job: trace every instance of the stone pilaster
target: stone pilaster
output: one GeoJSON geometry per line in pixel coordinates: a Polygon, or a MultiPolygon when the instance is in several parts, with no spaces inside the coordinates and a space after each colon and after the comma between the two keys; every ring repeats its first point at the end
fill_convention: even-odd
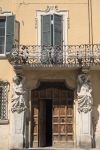
{"type": "Polygon", "coordinates": [[[79,118],[78,116],[79,122],[79,146],[85,148],[91,148],[92,146],[92,128],[91,124],[92,122],[91,118],[92,102],[93,104],[92,96],[91,91],[92,93],[91,81],[90,83],[89,75],[85,72],[86,73],[81,73],[78,77],[77,95],[78,107],[78,114],[79,118]]]}
{"type": "Polygon", "coordinates": [[[12,119],[11,134],[10,145],[10,149],[18,149],[23,148],[23,133],[24,119],[24,111],[19,114],[16,112],[15,111],[13,115],[12,113],[12,119]]]}
{"type": "Polygon", "coordinates": [[[25,92],[23,84],[24,86],[24,77],[22,76],[16,75],[13,79],[12,98],[12,102],[11,113],[12,111],[11,120],[11,128],[10,132],[11,136],[10,143],[10,149],[18,149],[23,148],[24,134],[24,128],[25,120],[24,122],[25,116],[26,105],[25,98],[25,92]]]}
{"type": "Polygon", "coordinates": [[[79,124],[80,130],[79,135],[80,133],[79,138],[79,146],[85,148],[91,148],[92,146],[92,137],[91,133],[92,135],[91,130],[91,112],[83,113],[85,112],[80,112],[79,115],[79,124]]]}

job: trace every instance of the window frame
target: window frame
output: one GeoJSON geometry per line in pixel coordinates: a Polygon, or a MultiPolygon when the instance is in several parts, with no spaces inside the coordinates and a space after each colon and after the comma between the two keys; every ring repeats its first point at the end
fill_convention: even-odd
{"type": "MultiPolygon", "coordinates": [[[[57,10],[54,8],[53,10],[52,7],[49,11],[47,10],[48,11],[44,10],[45,11],[41,10],[37,10],[36,14],[37,20],[37,45],[41,46],[41,16],[46,15],[53,15],[51,14],[61,15],[63,18],[63,34],[62,32],[63,36],[63,46],[66,45],[68,45],[68,29],[69,15],[69,10],[57,10]]],[[[64,57],[64,56],[66,52],[64,50],[63,52],[63,59],[64,57]]],[[[41,49],[39,49],[38,52],[41,53],[41,49]]]]}
{"type": "MultiPolygon", "coordinates": [[[[0,58],[2,58],[6,57],[6,53],[7,55],[6,50],[6,42],[7,28],[7,17],[10,16],[14,16],[14,14],[10,12],[2,12],[0,15],[0,19],[4,19],[5,21],[5,31],[4,44],[4,51],[3,49],[4,53],[0,54],[0,58]]],[[[15,28],[14,29],[14,35],[15,33],[15,28]]],[[[14,21],[14,25],[15,27],[15,22],[14,21]]]]}
{"type": "Polygon", "coordinates": [[[37,23],[37,45],[41,45],[41,16],[44,15],[50,15],[55,14],[63,16],[63,30],[64,28],[63,33],[63,45],[67,45],[68,43],[68,35],[67,37],[68,33],[67,29],[68,31],[68,26],[69,12],[68,10],[56,11],[54,10],[46,12],[47,11],[39,11],[41,10],[37,11],[37,14],[36,14],[38,22],[37,23]]]}

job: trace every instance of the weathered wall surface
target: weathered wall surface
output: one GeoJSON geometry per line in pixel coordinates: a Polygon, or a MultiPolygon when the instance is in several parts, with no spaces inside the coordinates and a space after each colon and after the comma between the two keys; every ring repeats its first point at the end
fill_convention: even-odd
{"type": "MultiPolygon", "coordinates": [[[[18,23],[20,27],[19,33],[20,41],[21,44],[37,44],[37,38],[38,40],[37,33],[38,27],[36,28],[37,24],[36,19],[37,18],[36,13],[37,10],[46,10],[47,6],[58,6],[58,10],[68,10],[69,14],[68,25],[68,35],[66,35],[68,38],[67,44],[81,44],[88,43],[89,41],[89,34],[88,9],[88,5],[87,0],[54,0],[40,0],[33,0],[35,1],[29,0],[14,0],[16,1],[10,0],[0,0],[0,6],[2,9],[2,11],[9,11],[14,12],[12,13],[16,15],[16,20],[18,23]]],[[[10,121],[11,96],[12,90],[11,91],[12,78],[14,74],[13,67],[9,64],[8,60],[2,57],[2,60],[0,57],[0,79],[2,80],[6,80],[11,83],[10,84],[9,100],[8,105],[9,105],[8,114],[9,123],[6,125],[0,125],[0,149],[7,149],[9,146],[10,121]]],[[[28,80],[27,85],[32,87],[35,80],[40,79],[38,80],[59,79],[64,79],[66,78],[70,85],[71,83],[72,87],[76,86],[77,75],[77,71],[51,71],[43,71],[45,72],[38,70],[40,71],[31,71],[25,72],[24,70],[24,73],[28,80]]],[[[97,71],[91,71],[91,77],[93,89],[93,103],[94,107],[93,112],[95,119],[94,117],[96,124],[96,134],[100,134],[100,81],[100,72],[99,70],[97,71]]],[[[100,43],[100,17],[99,12],[100,0],[92,0],[93,4],[93,23],[94,43],[100,43]]]]}
{"type": "Polygon", "coordinates": [[[100,135],[100,71],[93,71],[91,75],[92,84],[93,90],[92,94],[93,92],[93,115],[94,119],[93,117],[95,126],[96,134],[99,135],[100,135]]]}
{"type": "Polygon", "coordinates": [[[10,107],[11,101],[11,96],[12,88],[11,90],[12,86],[11,88],[12,84],[12,74],[13,70],[12,67],[6,59],[2,59],[1,61],[0,59],[0,70],[1,68],[0,75],[0,80],[7,81],[10,83],[10,91],[8,93],[8,120],[5,124],[5,122],[3,123],[1,119],[0,122],[0,149],[5,150],[5,149],[7,150],[9,147],[9,142],[10,128],[10,111],[11,105],[10,107]]]}

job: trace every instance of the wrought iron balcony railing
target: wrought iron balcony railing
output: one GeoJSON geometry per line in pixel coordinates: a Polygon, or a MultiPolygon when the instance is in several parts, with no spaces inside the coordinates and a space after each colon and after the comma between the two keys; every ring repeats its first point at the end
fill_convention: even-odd
{"type": "Polygon", "coordinates": [[[37,66],[41,65],[48,66],[58,65],[62,65],[70,67],[72,67],[77,66],[75,67],[82,66],[90,66],[99,65],[100,63],[100,44],[88,45],[90,44],[85,44],[83,45],[74,45],[52,46],[48,46],[30,45],[27,46],[23,45],[14,46],[10,54],[8,55],[9,57],[10,62],[14,65],[30,65],[37,66]]]}

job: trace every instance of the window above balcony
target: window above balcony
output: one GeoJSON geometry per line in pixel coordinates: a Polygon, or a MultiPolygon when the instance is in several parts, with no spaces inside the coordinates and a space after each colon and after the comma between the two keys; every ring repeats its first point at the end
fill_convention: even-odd
{"type": "Polygon", "coordinates": [[[63,16],[61,15],[54,14],[50,15],[42,15],[41,18],[41,45],[43,46],[41,50],[41,59],[42,63],[48,64],[52,63],[53,64],[61,63],[63,60],[63,49],[60,47],[58,50],[56,47],[57,45],[62,46],[63,44],[63,16]],[[50,50],[50,48],[46,46],[52,46],[53,48],[53,50],[50,50]],[[60,57],[59,59],[59,55],[61,55],[60,57]]]}
{"type": "Polygon", "coordinates": [[[69,11],[67,10],[57,10],[59,9],[55,6],[48,6],[46,10],[37,10],[36,16],[37,18],[37,34],[38,32],[37,38],[38,36],[37,41],[37,45],[50,45],[52,46],[57,45],[61,45],[63,42],[63,45],[67,45],[68,44],[67,41],[68,41],[67,38],[68,27],[69,11]]]}
{"type": "Polygon", "coordinates": [[[38,31],[37,40],[37,45],[41,45],[42,47],[39,52],[40,54],[41,52],[41,59],[40,61],[44,64],[58,64],[63,62],[63,58],[65,54],[64,53],[62,45],[67,45],[68,43],[67,44],[68,21],[68,11],[66,10],[58,10],[56,7],[52,6],[48,6],[47,10],[38,10],[37,13],[38,26],[37,31],[38,31]],[[56,47],[59,46],[59,48],[56,47]],[[49,48],[52,47],[52,49],[49,48]],[[61,56],[60,58],[58,57],[61,56]]]}
{"type": "Polygon", "coordinates": [[[63,16],[61,15],[54,14],[50,15],[42,15],[41,18],[41,45],[46,45],[44,46],[49,45],[53,46],[58,45],[63,45],[63,16]]]}

